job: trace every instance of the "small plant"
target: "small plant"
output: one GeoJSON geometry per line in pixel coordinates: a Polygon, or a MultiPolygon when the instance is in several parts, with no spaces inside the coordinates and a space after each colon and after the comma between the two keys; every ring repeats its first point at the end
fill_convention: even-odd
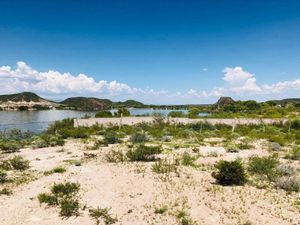
{"type": "Polygon", "coordinates": [[[247,178],[245,170],[243,165],[241,161],[239,160],[232,161],[228,161],[220,160],[215,166],[218,171],[212,173],[212,176],[216,179],[219,184],[224,185],[243,185],[247,182],[247,178]]]}
{"type": "Polygon", "coordinates": [[[7,170],[25,170],[29,168],[29,161],[24,159],[20,156],[15,156],[12,158],[2,162],[0,166],[0,168],[7,170]]]}
{"type": "Polygon", "coordinates": [[[112,113],[109,111],[100,111],[95,114],[95,118],[109,118],[113,117],[112,113]]]}
{"type": "Polygon", "coordinates": [[[286,164],[282,164],[282,165],[277,166],[277,168],[276,168],[279,174],[283,176],[290,176],[295,174],[296,173],[296,169],[290,165],[286,164]]]}
{"type": "Polygon", "coordinates": [[[0,190],[0,195],[11,195],[12,193],[12,191],[11,190],[7,188],[4,188],[0,190]]]}
{"type": "Polygon", "coordinates": [[[57,167],[49,171],[45,171],[44,174],[45,175],[50,175],[54,173],[62,173],[66,172],[66,169],[63,167],[57,167]]]}
{"type": "Polygon", "coordinates": [[[236,153],[240,151],[239,147],[237,145],[233,144],[229,144],[226,149],[227,149],[227,152],[236,153]]]}
{"type": "Polygon", "coordinates": [[[195,162],[197,158],[190,155],[189,153],[185,152],[182,156],[182,157],[181,161],[182,165],[186,166],[190,166],[195,167],[195,165],[196,167],[195,162]]]}
{"type": "Polygon", "coordinates": [[[168,208],[169,207],[165,205],[158,208],[155,208],[155,209],[154,213],[157,214],[165,214],[163,213],[167,212],[168,208]]]}
{"type": "Polygon", "coordinates": [[[70,199],[64,198],[60,203],[60,216],[67,217],[73,216],[73,215],[77,216],[79,214],[78,212],[80,205],[78,200],[76,199],[70,199]]]}
{"type": "Polygon", "coordinates": [[[51,192],[50,194],[46,193],[42,193],[38,195],[38,199],[41,204],[44,203],[50,206],[54,206],[56,205],[60,207],[60,215],[65,217],[69,217],[73,215],[78,215],[78,211],[80,206],[79,202],[76,196],[79,190],[80,186],[78,183],[72,183],[68,182],[66,183],[54,184],[51,188],[51,192]]]}
{"type": "Polygon", "coordinates": [[[141,132],[137,132],[137,133],[132,134],[129,140],[131,142],[134,144],[139,143],[144,143],[148,141],[147,135],[145,133],[141,132]]]}
{"type": "Polygon", "coordinates": [[[273,156],[263,157],[254,156],[249,159],[249,162],[248,171],[253,174],[263,175],[267,177],[270,180],[274,180],[278,175],[277,166],[279,165],[279,161],[276,155],[271,155],[273,156]]]}
{"type": "Polygon", "coordinates": [[[293,148],[289,153],[290,154],[287,154],[285,158],[288,159],[295,160],[299,160],[300,158],[300,146],[297,146],[293,148]]]}
{"type": "Polygon", "coordinates": [[[183,210],[180,210],[178,211],[176,216],[180,224],[181,225],[189,225],[193,224],[192,220],[190,219],[188,214],[183,210]]]}
{"type": "Polygon", "coordinates": [[[104,136],[104,140],[103,140],[105,144],[111,144],[120,143],[120,141],[118,137],[118,134],[116,132],[112,131],[109,131],[105,133],[104,136]]]}
{"type": "Polygon", "coordinates": [[[126,155],[130,161],[155,161],[155,154],[159,154],[163,151],[162,150],[161,146],[150,146],[140,145],[136,148],[132,149],[128,151],[126,155]]]}
{"type": "Polygon", "coordinates": [[[278,187],[287,191],[292,192],[292,191],[299,192],[300,190],[300,177],[298,176],[292,176],[288,177],[282,177],[277,180],[276,185],[278,187]]]}
{"type": "Polygon", "coordinates": [[[118,150],[116,150],[112,149],[112,150],[108,152],[105,156],[106,160],[111,163],[113,163],[124,162],[125,160],[125,156],[122,151],[118,150]]]}
{"type": "Polygon", "coordinates": [[[177,172],[177,166],[174,164],[170,163],[165,160],[161,160],[152,165],[152,171],[159,174],[169,173],[173,172],[177,172]]]}
{"type": "Polygon", "coordinates": [[[106,225],[113,224],[117,222],[117,218],[112,217],[109,213],[110,208],[104,208],[102,209],[98,207],[97,208],[93,208],[89,209],[89,215],[95,220],[96,224],[97,225],[99,225],[102,219],[106,225]]]}
{"type": "Polygon", "coordinates": [[[0,170],[0,183],[3,183],[7,181],[7,175],[6,171],[5,171],[1,169],[0,170]]]}

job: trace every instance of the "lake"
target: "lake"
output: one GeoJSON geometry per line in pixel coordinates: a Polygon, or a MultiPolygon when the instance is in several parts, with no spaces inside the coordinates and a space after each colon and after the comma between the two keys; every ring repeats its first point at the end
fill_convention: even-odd
{"type": "MultiPolygon", "coordinates": [[[[86,115],[90,116],[94,116],[95,112],[80,111],[66,110],[42,110],[38,111],[0,111],[0,130],[4,130],[16,128],[20,129],[24,131],[30,131],[36,133],[38,133],[46,129],[49,125],[55,121],[60,120],[67,118],[80,118],[86,115]]],[[[154,113],[160,113],[166,116],[171,111],[176,111],[174,110],[152,109],[129,109],[132,116],[150,115],[154,113]]],[[[187,110],[177,110],[182,112],[187,114],[187,110]]],[[[203,113],[200,115],[205,116],[209,114],[207,114],[203,113]]],[[[113,112],[116,110],[110,110],[113,112]]]]}

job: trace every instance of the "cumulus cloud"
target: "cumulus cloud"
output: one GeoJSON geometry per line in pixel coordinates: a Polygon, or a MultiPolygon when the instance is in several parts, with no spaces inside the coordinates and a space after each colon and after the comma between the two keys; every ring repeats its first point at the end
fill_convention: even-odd
{"type": "Polygon", "coordinates": [[[174,104],[193,103],[201,103],[214,101],[221,96],[231,96],[238,99],[243,97],[248,99],[251,98],[257,99],[263,96],[269,96],[269,98],[281,98],[288,93],[292,95],[288,97],[300,97],[300,79],[289,81],[283,81],[271,84],[258,84],[254,74],[245,70],[239,66],[231,68],[227,67],[222,70],[224,85],[206,90],[199,90],[191,89],[185,92],[170,92],[166,90],[155,90],[151,88],[144,89],[132,87],[125,83],[121,83],[115,80],[111,81],[101,80],[97,81],[92,77],[82,73],[75,75],[51,70],[44,72],[37,71],[24,62],[17,62],[17,67],[14,69],[9,66],[0,66],[0,94],[14,93],[24,91],[30,91],[38,93],[44,97],[55,98],[63,98],[73,96],[93,96],[103,98],[111,98],[115,100],[123,100],[131,98],[142,101],[146,103],[170,103],[174,104]]]}

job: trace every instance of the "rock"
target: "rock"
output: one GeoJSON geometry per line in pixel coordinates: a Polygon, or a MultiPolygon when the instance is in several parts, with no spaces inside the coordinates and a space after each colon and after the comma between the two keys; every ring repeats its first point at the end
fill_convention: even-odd
{"type": "Polygon", "coordinates": [[[281,151],[282,148],[280,144],[276,142],[271,142],[270,145],[270,150],[275,151],[281,151]]]}

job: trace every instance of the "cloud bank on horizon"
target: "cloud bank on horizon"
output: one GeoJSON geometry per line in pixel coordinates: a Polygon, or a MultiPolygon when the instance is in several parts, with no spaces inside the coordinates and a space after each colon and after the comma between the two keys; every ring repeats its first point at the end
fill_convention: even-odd
{"type": "Polygon", "coordinates": [[[157,90],[150,88],[145,89],[134,87],[124,83],[121,83],[115,80],[111,81],[103,80],[97,81],[92,77],[82,73],[75,75],[51,70],[44,72],[37,71],[24,62],[19,61],[15,70],[8,66],[0,66],[0,94],[4,94],[15,93],[25,91],[32,91],[44,97],[59,99],[74,96],[90,96],[102,98],[109,98],[115,100],[135,99],[146,103],[161,104],[176,104],[199,103],[209,103],[213,102],[218,98],[222,96],[230,96],[236,99],[254,99],[258,100],[279,99],[289,97],[300,97],[300,78],[295,80],[282,81],[275,83],[258,85],[255,75],[238,66],[233,68],[227,67],[222,70],[224,85],[220,87],[215,87],[210,90],[196,90],[192,89],[185,91],[172,92],[165,90],[157,90]]]}

